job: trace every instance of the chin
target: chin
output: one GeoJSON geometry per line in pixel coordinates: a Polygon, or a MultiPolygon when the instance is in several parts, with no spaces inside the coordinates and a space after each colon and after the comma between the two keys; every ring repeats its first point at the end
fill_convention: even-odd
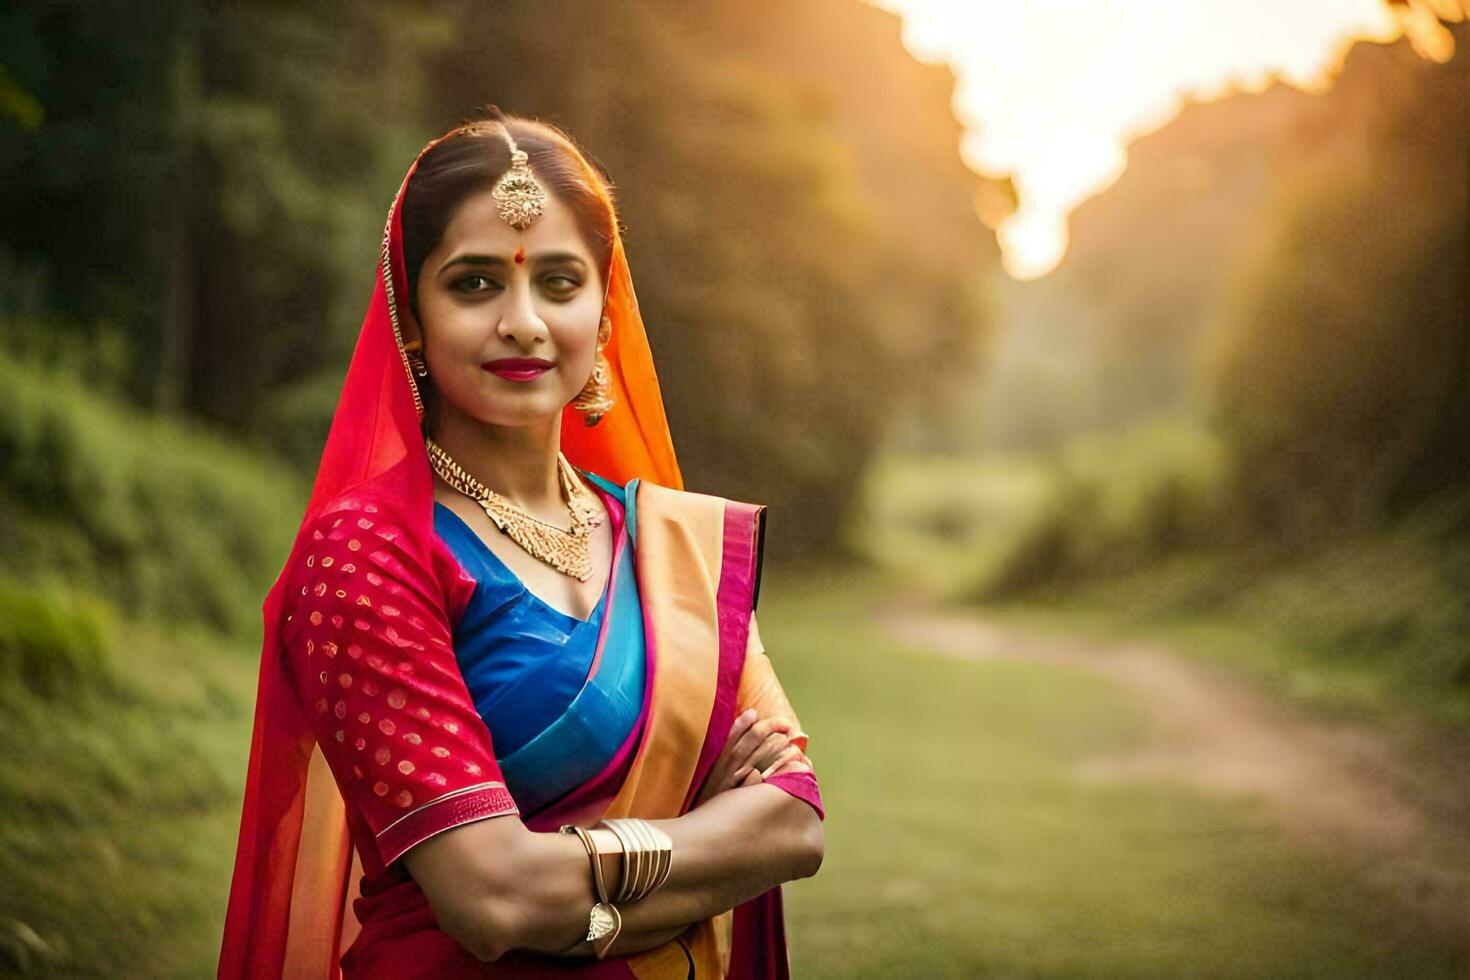
{"type": "Polygon", "coordinates": [[[529,427],[544,424],[550,419],[560,420],[565,403],[537,398],[523,398],[523,404],[512,406],[506,404],[505,400],[498,400],[493,406],[479,405],[477,410],[469,414],[485,424],[507,427],[529,427]]]}
{"type": "MultiPolygon", "coordinates": [[[[504,427],[527,427],[544,424],[551,418],[559,420],[565,405],[576,397],[576,391],[566,395],[562,391],[490,390],[476,384],[470,391],[456,392],[459,397],[446,393],[441,396],[445,402],[452,404],[457,413],[488,425],[504,427]]],[[[498,386],[506,384],[491,378],[489,382],[498,386]]]]}

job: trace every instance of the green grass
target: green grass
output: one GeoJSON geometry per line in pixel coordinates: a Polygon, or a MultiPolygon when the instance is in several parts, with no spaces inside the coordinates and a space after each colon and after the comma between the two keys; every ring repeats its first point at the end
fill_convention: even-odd
{"type": "Polygon", "coordinates": [[[12,685],[0,693],[0,740],[8,761],[0,771],[0,907],[0,973],[40,976],[201,977],[214,974],[234,851],[256,673],[255,650],[205,632],[171,632],[124,622],[114,625],[105,660],[58,699],[43,699],[12,685]]]}
{"type": "Polygon", "coordinates": [[[0,364],[0,385],[8,395],[0,419],[0,534],[7,562],[0,597],[0,814],[0,974],[164,977],[213,975],[234,852],[257,669],[261,602],[291,540],[306,493],[301,477],[267,452],[253,451],[199,425],[138,409],[108,397],[95,380],[32,362],[0,364]]]}
{"type": "Polygon", "coordinates": [[[1080,438],[1055,452],[996,451],[977,457],[890,455],[879,458],[864,477],[862,513],[850,524],[852,548],[931,592],[990,599],[1141,568],[1181,549],[1241,540],[1242,529],[1225,490],[1229,466],[1219,441],[1204,428],[1188,419],[1163,419],[1123,433],[1080,438]]]}
{"type": "Polygon", "coordinates": [[[1465,544],[1430,544],[1414,534],[1357,535],[1291,561],[1252,552],[1184,554],[1130,574],[1039,592],[987,608],[990,615],[1026,621],[1030,627],[1157,640],[1176,651],[1223,665],[1247,677],[1282,700],[1330,717],[1376,724],[1421,726],[1427,735],[1453,740],[1470,739],[1470,690],[1467,609],[1460,581],[1470,573],[1470,551],[1465,544]]]}
{"type": "Polygon", "coordinates": [[[818,876],[787,886],[793,969],[802,977],[1254,977],[1459,976],[1470,964],[1448,939],[1393,910],[1339,865],[1296,849],[1254,804],[1197,795],[1184,787],[1144,782],[1099,785],[1075,775],[1089,760],[1135,749],[1146,736],[1130,699],[1101,677],[1057,667],[1013,662],[958,662],[895,646],[876,637],[865,620],[878,585],[842,578],[795,581],[771,572],[761,605],[762,635],[807,731],[828,810],[828,855],[818,876]]]}

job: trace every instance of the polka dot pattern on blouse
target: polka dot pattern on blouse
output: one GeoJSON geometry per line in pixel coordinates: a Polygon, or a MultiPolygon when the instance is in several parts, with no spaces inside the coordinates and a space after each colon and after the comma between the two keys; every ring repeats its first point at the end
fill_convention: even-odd
{"type": "Polygon", "coordinates": [[[455,658],[443,590],[427,560],[418,556],[387,506],[367,501],[349,501],[315,518],[306,532],[306,544],[289,578],[283,640],[288,673],[342,794],[373,834],[373,844],[384,867],[424,838],[462,822],[517,811],[496,764],[490,733],[474,707],[455,658]]]}

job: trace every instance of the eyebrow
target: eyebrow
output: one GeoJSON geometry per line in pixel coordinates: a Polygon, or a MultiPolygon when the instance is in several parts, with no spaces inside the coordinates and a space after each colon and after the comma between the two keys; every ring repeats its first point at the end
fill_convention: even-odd
{"type": "MultiPolygon", "coordinates": [[[[477,254],[461,254],[447,261],[440,269],[440,274],[454,266],[463,265],[482,267],[508,267],[513,264],[510,259],[500,256],[477,254]]],[[[534,262],[545,265],[567,262],[575,263],[585,267],[586,263],[578,254],[567,252],[550,252],[531,257],[534,262]]]]}

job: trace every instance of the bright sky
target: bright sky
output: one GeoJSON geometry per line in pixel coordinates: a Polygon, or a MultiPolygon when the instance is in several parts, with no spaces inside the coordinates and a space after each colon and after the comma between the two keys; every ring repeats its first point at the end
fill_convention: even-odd
{"type": "Polygon", "coordinates": [[[1077,204],[1111,184],[1125,169],[1127,142],[1162,126],[1178,112],[1184,96],[1210,98],[1237,88],[1259,90],[1275,75],[1304,88],[1328,85],[1350,43],[1356,38],[1393,39],[1403,28],[1381,0],[868,0],[903,17],[905,46],[920,60],[949,62],[959,79],[953,108],[967,131],[960,151],[970,166],[983,174],[1014,177],[1020,208],[997,227],[1006,269],[1021,280],[1041,276],[1056,266],[1067,248],[1067,216],[1077,204]]]}

